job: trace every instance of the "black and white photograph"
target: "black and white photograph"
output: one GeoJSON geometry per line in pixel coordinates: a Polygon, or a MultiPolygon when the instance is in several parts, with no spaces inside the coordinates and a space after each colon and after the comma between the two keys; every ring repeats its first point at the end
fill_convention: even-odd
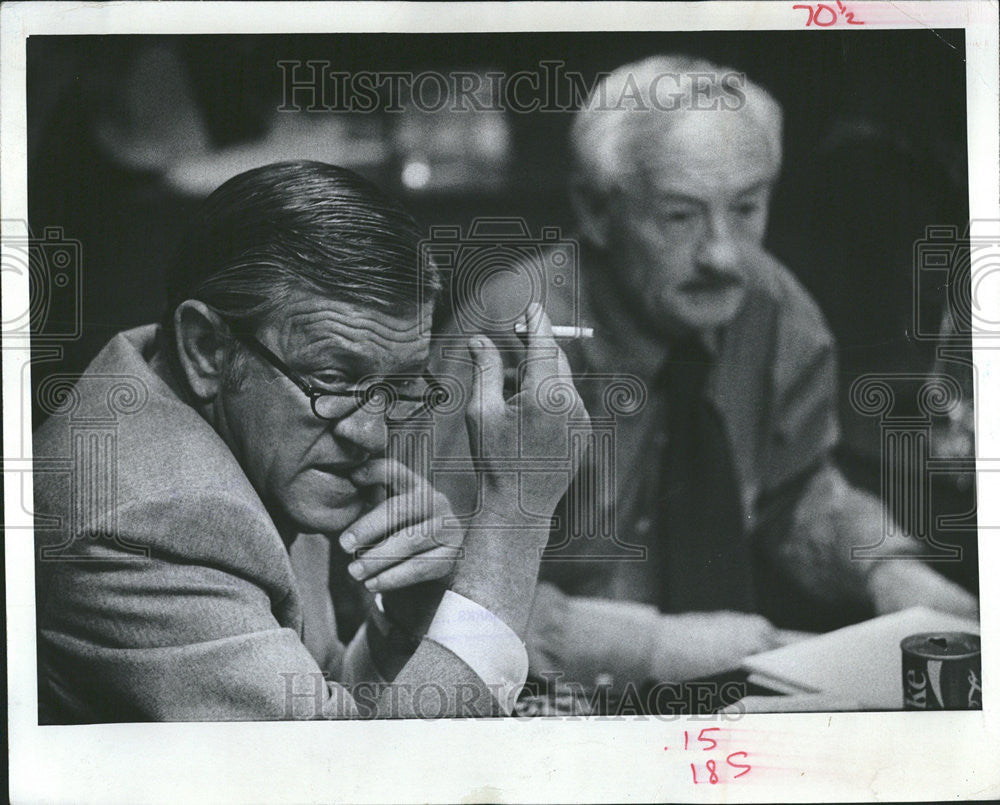
{"type": "Polygon", "coordinates": [[[3,403],[9,726],[12,801],[874,801],[999,796],[995,591],[989,581],[997,512],[996,335],[1000,330],[996,4],[964,3],[711,3],[666,4],[210,3],[8,3],[3,20],[3,403]]]}

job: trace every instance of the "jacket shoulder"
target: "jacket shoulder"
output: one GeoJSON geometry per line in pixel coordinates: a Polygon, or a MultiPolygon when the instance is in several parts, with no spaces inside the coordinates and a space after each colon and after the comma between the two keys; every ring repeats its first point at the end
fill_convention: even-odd
{"type": "Polygon", "coordinates": [[[191,561],[204,561],[240,570],[272,564],[285,549],[265,508],[231,451],[211,426],[191,407],[178,398],[150,368],[126,333],[115,337],[95,359],[63,392],[64,405],[56,408],[34,436],[36,528],[41,544],[75,546],[82,551],[91,536],[105,535],[125,550],[130,546],[191,561]]]}
{"type": "Polygon", "coordinates": [[[761,251],[748,259],[748,285],[747,298],[741,310],[740,317],[748,320],[751,326],[758,327],[762,324],[761,317],[767,317],[770,325],[784,339],[798,342],[801,348],[832,349],[834,341],[825,318],[816,302],[801,283],[788,268],[767,252],[761,251]]]}

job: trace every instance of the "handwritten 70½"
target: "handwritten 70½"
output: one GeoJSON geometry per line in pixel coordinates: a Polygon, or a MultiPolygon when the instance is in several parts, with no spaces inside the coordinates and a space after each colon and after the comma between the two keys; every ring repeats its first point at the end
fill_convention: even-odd
{"type": "Polygon", "coordinates": [[[855,20],[853,12],[849,11],[843,3],[837,0],[836,9],[826,3],[812,4],[797,4],[792,6],[793,9],[804,9],[808,11],[808,17],[806,21],[806,27],[814,26],[828,27],[837,23],[842,16],[848,25],[864,25],[863,21],[855,20]]]}

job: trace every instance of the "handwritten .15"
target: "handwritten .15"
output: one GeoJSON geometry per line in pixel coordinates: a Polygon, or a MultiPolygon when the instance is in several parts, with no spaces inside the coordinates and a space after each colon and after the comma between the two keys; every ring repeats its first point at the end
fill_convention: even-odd
{"type": "Polygon", "coordinates": [[[849,11],[843,3],[837,0],[835,9],[826,3],[812,4],[797,4],[792,6],[793,9],[805,9],[809,13],[806,22],[806,27],[814,26],[827,27],[836,24],[841,16],[848,25],[864,25],[863,21],[855,20],[853,12],[849,11]]]}

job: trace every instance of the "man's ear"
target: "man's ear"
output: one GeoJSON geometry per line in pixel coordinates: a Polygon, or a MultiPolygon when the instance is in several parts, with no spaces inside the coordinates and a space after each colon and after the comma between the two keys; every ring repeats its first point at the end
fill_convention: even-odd
{"type": "Polygon", "coordinates": [[[609,246],[609,234],[610,224],[607,198],[579,179],[575,179],[570,183],[569,195],[581,236],[599,248],[606,250],[609,246]]]}
{"type": "Polygon", "coordinates": [[[202,402],[208,402],[217,395],[221,387],[228,339],[225,325],[220,316],[202,302],[195,300],[186,300],[179,305],[174,313],[174,323],[177,353],[180,367],[193,394],[202,402]]]}

